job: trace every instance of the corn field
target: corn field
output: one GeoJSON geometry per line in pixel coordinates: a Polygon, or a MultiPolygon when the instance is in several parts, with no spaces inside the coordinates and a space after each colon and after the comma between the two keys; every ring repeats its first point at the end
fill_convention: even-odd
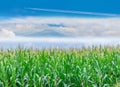
{"type": "Polygon", "coordinates": [[[74,49],[41,49],[43,50],[35,49],[27,49],[19,48],[14,50],[12,49],[5,50],[1,49],[0,52],[0,87],[119,87],[120,85],[120,48],[119,46],[117,47],[94,47],[90,48],[74,49]]]}

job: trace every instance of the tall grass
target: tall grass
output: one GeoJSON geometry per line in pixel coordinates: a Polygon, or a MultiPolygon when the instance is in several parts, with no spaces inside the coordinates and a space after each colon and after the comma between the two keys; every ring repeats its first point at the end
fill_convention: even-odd
{"type": "Polygon", "coordinates": [[[0,50],[0,87],[111,87],[115,86],[120,79],[120,47],[107,47],[103,48],[99,47],[95,47],[91,48],[73,49],[66,50],[64,49],[54,49],[40,50],[24,49],[20,48],[15,50],[0,50]]]}

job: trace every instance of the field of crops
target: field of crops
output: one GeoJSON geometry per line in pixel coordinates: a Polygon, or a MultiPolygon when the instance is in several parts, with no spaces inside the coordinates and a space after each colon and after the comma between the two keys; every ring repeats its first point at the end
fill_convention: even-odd
{"type": "Polygon", "coordinates": [[[119,46],[117,47],[107,47],[103,48],[99,47],[86,48],[78,49],[71,49],[67,50],[63,49],[50,49],[42,50],[24,49],[20,48],[15,50],[0,50],[0,87],[115,87],[119,87],[120,83],[120,48],[119,46]]]}

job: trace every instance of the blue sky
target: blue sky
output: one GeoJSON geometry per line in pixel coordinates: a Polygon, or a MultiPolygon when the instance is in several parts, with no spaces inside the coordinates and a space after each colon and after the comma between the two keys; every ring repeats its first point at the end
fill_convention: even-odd
{"type": "MultiPolygon", "coordinates": [[[[41,13],[40,12],[36,12],[24,9],[25,8],[36,8],[53,9],[70,10],[84,11],[89,12],[94,12],[105,13],[109,13],[120,14],[120,0],[0,0],[0,15],[3,16],[24,16],[28,15],[27,16],[31,15],[35,16],[33,15],[41,15],[41,13]]],[[[60,14],[55,14],[58,15],[60,14]]]]}
{"type": "Polygon", "coordinates": [[[70,37],[90,36],[103,36],[120,36],[120,0],[0,0],[0,37],[12,37],[19,36],[34,37],[38,36],[42,37],[47,36],[57,37],[61,37],[65,36],[70,37]],[[80,15],[82,14],[80,13],[86,13],[84,14],[80,15]],[[95,15],[100,15],[96,17],[95,15]],[[106,15],[108,17],[103,17],[106,15]],[[93,15],[88,15],[88,14],[92,14],[93,15]],[[99,16],[102,15],[104,16],[99,16]]]}

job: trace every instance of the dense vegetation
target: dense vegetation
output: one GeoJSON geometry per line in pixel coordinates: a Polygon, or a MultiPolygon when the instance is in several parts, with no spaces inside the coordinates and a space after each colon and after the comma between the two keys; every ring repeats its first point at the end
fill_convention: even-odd
{"type": "Polygon", "coordinates": [[[63,49],[50,49],[42,50],[24,49],[20,48],[15,50],[0,50],[0,87],[110,87],[117,86],[119,87],[120,77],[120,48],[119,46],[117,47],[103,47],[105,48],[99,47],[86,48],[78,49],[71,49],[67,50],[63,49]]]}

